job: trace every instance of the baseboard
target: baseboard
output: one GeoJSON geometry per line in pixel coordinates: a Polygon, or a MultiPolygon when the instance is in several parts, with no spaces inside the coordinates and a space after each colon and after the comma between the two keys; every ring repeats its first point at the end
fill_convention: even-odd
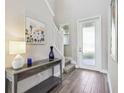
{"type": "Polygon", "coordinates": [[[100,70],[101,73],[108,74],[108,71],[103,69],[104,70],[100,70]]]}
{"type": "Polygon", "coordinates": [[[112,93],[112,89],[111,82],[109,74],[107,70],[102,70],[99,72],[106,74],[107,76],[107,80],[109,89],[109,93],[112,93]]]}
{"type": "Polygon", "coordinates": [[[108,72],[107,77],[108,82],[109,92],[112,93],[112,89],[110,77],[108,72]]]}
{"type": "Polygon", "coordinates": [[[99,69],[92,68],[82,67],[80,68],[77,64],[77,68],[76,66],[77,70],[79,68],[80,69],[84,69],[88,70],[101,72],[101,70],[99,69]]]}

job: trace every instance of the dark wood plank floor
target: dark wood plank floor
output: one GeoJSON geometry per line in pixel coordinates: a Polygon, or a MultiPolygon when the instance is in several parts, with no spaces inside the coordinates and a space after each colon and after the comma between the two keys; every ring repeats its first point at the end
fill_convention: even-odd
{"type": "Polygon", "coordinates": [[[87,70],[77,69],[68,75],[64,77],[63,83],[52,90],[51,91],[50,93],[109,93],[108,86],[106,78],[106,75],[103,74],[98,72],[87,70]]]}

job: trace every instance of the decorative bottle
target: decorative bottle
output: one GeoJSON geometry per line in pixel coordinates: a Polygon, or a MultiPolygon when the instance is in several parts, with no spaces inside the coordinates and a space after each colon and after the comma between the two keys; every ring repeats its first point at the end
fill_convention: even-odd
{"type": "Polygon", "coordinates": [[[50,46],[49,58],[49,62],[50,61],[54,60],[54,55],[53,50],[53,46],[50,46]]]}

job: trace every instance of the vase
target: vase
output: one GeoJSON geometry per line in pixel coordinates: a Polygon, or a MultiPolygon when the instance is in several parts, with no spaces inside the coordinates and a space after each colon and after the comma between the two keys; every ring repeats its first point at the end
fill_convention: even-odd
{"type": "Polygon", "coordinates": [[[13,69],[19,69],[23,67],[25,63],[24,60],[24,58],[20,55],[19,54],[17,55],[16,56],[13,61],[12,64],[13,69]]]}
{"type": "Polygon", "coordinates": [[[50,46],[49,58],[49,62],[50,61],[54,60],[54,57],[53,46],[50,46]]]}
{"type": "Polygon", "coordinates": [[[28,58],[27,61],[27,67],[33,66],[32,65],[32,58],[28,58]]]}

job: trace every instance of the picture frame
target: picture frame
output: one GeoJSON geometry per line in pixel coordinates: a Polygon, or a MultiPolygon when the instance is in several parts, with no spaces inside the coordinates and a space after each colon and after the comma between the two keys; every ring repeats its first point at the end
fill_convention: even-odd
{"type": "Polygon", "coordinates": [[[26,39],[26,44],[37,44],[35,45],[39,44],[43,44],[42,45],[46,43],[46,31],[45,27],[46,27],[44,23],[34,19],[30,17],[27,17],[26,15],[25,20],[25,39],[26,37],[25,41],[26,39]]]}
{"type": "Polygon", "coordinates": [[[116,0],[111,0],[111,47],[110,51],[112,59],[116,62],[118,62],[118,1],[116,0]]]}

